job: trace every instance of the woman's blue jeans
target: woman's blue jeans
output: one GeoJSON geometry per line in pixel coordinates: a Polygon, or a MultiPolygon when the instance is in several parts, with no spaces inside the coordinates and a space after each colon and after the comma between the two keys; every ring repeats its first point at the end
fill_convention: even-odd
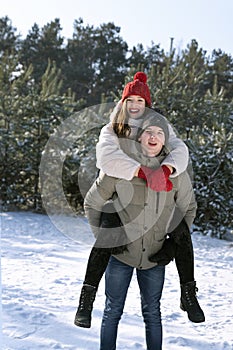
{"type": "MultiPolygon", "coordinates": [[[[134,268],[121,262],[115,258],[111,256],[105,275],[105,289],[106,299],[101,328],[100,350],[116,350],[116,342],[118,325],[122,315],[128,288],[133,274],[134,268]]],[[[160,306],[160,301],[164,282],[165,272],[165,266],[156,266],[150,269],[142,270],[136,269],[137,277],[141,298],[141,305],[142,313],[145,325],[147,350],[162,350],[162,328],[160,306]]]]}

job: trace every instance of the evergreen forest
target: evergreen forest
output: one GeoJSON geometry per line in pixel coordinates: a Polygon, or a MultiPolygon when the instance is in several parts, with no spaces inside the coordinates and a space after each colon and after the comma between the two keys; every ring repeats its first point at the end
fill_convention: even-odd
{"type": "Polygon", "coordinates": [[[27,210],[45,214],[49,209],[55,213],[65,213],[67,202],[74,213],[83,213],[83,198],[85,194],[85,185],[80,186],[81,178],[87,180],[89,174],[95,173],[95,147],[101,127],[109,121],[110,110],[121,98],[122,89],[127,82],[132,80],[135,73],[139,70],[147,74],[154,107],[159,108],[176,129],[189,148],[191,165],[193,172],[193,183],[198,207],[195,228],[204,235],[208,235],[222,239],[233,239],[233,201],[232,197],[233,179],[232,169],[233,147],[232,129],[233,121],[233,57],[217,48],[210,54],[200,47],[194,37],[184,49],[175,48],[171,37],[169,52],[165,52],[152,38],[151,45],[145,48],[141,42],[131,49],[121,36],[119,27],[112,23],[104,23],[96,27],[84,24],[83,18],[75,20],[72,38],[63,38],[61,23],[58,17],[41,28],[35,23],[23,39],[7,16],[0,19],[0,203],[2,211],[27,210]],[[52,178],[49,178],[49,174],[58,174],[52,178]]]}

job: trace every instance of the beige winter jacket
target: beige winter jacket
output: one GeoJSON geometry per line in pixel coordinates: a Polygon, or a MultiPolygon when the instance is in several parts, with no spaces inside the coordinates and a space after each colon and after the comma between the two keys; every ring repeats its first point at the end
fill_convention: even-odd
{"type": "MultiPolygon", "coordinates": [[[[120,217],[127,235],[128,243],[128,250],[121,254],[114,256],[119,260],[131,266],[142,269],[152,268],[157,263],[151,263],[147,258],[152,254],[160,250],[166,237],[173,214],[176,207],[181,211],[189,227],[192,225],[196,211],[196,203],[192,186],[189,176],[187,172],[184,172],[176,177],[171,179],[173,186],[173,190],[169,192],[156,192],[147,187],[145,181],[139,178],[135,177],[130,181],[111,177],[101,173],[86,195],[84,202],[84,209],[95,236],[99,234],[99,225],[101,212],[104,204],[108,199],[113,198],[115,207],[120,217]]],[[[144,165],[153,168],[158,168],[166,155],[165,153],[161,156],[153,158],[147,158],[130,146],[132,153],[128,152],[129,156],[134,158],[144,165]]],[[[106,229],[106,236],[110,230],[106,229]]]]}

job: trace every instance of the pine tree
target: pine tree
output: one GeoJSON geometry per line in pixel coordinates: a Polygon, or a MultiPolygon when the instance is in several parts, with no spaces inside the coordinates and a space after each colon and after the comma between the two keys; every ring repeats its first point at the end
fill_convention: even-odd
{"type": "Polygon", "coordinates": [[[192,127],[190,133],[190,138],[187,142],[190,148],[194,173],[195,184],[194,185],[198,207],[195,223],[204,234],[209,234],[214,237],[223,238],[232,230],[233,215],[232,214],[232,195],[230,190],[233,186],[232,160],[233,140],[232,128],[233,124],[233,104],[223,100],[224,90],[218,90],[216,82],[212,92],[208,91],[205,97],[206,111],[208,111],[206,115],[206,123],[201,127],[192,127]]]}

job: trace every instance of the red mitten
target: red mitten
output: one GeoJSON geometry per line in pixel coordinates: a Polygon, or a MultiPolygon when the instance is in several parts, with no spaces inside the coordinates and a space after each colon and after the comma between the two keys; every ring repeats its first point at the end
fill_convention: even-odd
{"type": "Polygon", "coordinates": [[[169,180],[169,176],[171,173],[170,169],[165,165],[163,165],[163,166],[155,170],[152,169],[144,166],[141,166],[138,173],[138,177],[142,179],[146,180],[147,184],[148,187],[157,192],[165,191],[168,192],[172,190],[173,186],[172,182],[169,180]]]}

